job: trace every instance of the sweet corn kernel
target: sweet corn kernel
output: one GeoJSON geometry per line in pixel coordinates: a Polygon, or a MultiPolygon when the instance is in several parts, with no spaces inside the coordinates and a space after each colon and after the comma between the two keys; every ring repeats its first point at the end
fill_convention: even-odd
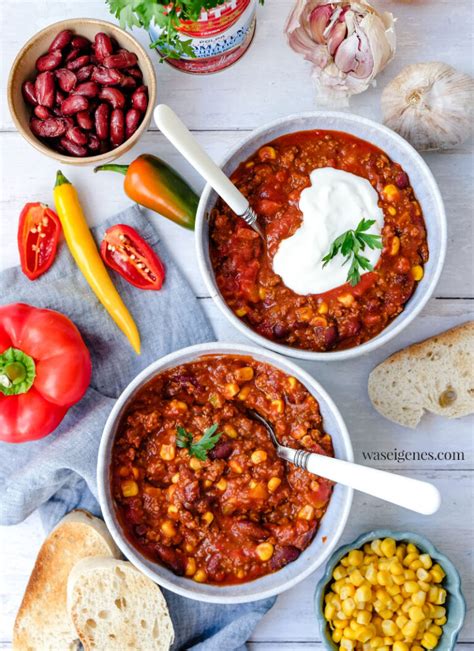
{"type": "Polygon", "coordinates": [[[336,614],[336,609],[334,605],[330,603],[328,603],[325,607],[324,611],[324,615],[327,620],[332,620],[336,614]]]}
{"type": "Polygon", "coordinates": [[[419,591],[413,594],[411,598],[414,605],[417,606],[423,606],[426,600],[426,594],[427,593],[422,590],[419,591]]]}
{"type": "Polygon", "coordinates": [[[279,399],[276,399],[271,401],[271,406],[274,411],[280,414],[283,413],[284,409],[284,404],[283,400],[279,399]]]}
{"type": "Polygon", "coordinates": [[[342,580],[338,581],[334,584],[334,588],[338,584],[342,582],[342,586],[339,591],[339,595],[342,600],[346,599],[350,597],[354,597],[356,591],[355,587],[351,584],[347,584],[342,580]]]}
{"type": "Polygon", "coordinates": [[[414,265],[411,269],[412,276],[415,281],[419,281],[423,278],[424,274],[423,266],[419,265],[414,265]]]}
{"type": "Polygon", "coordinates": [[[245,316],[247,313],[248,312],[248,308],[244,306],[237,308],[235,311],[236,316],[241,317],[245,316]]]}
{"type": "Polygon", "coordinates": [[[310,521],[314,516],[314,507],[308,504],[307,504],[301,508],[298,514],[298,518],[310,521]]]}
{"type": "Polygon", "coordinates": [[[276,159],[277,158],[277,154],[275,148],[267,145],[262,147],[258,150],[258,155],[261,161],[272,160],[276,159]]]}
{"type": "Polygon", "coordinates": [[[370,642],[370,647],[373,649],[378,649],[383,646],[383,638],[379,636],[374,636],[370,642]]]}
{"type": "Polygon", "coordinates": [[[377,580],[380,585],[387,586],[391,585],[393,582],[391,577],[388,571],[384,571],[382,570],[377,573],[377,580]]]}
{"type": "Polygon", "coordinates": [[[196,562],[194,558],[193,557],[189,557],[186,562],[185,573],[186,576],[192,576],[195,574],[196,570],[196,562]]]}
{"type": "Polygon", "coordinates": [[[229,466],[232,470],[234,472],[237,474],[241,474],[243,471],[243,469],[241,465],[235,460],[231,459],[229,462],[229,466]]]}
{"type": "Polygon", "coordinates": [[[444,617],[446,614],[446,610],[444,607],[440,606],[436,606],[434,609],[433,616],[436,618],[444,617]]]}
{"type": "Polygon", "coordinates": [[[432,633],[430,632],[426,632],[428,633],[425,633],[421,641],[421,646],[429,650],[433,649],[437,646],[438,642],[438,637],[432,633]]]}
{"type": "Polygon", "coordinates": [[[395,641],[392,647],[392,651],[409,651],[410,648],[406,642],[400,641],[395,641]]]}
{"type": "Polygon", "coordinates": [[[388,209],[389,214],[393,216],[395,216],[397,212],[395,208],[393,206],[389,206],[388,209]]]}
{"type": "Polygon", "coordinates": [[[252,367],[243,367],[239,369],[237,369],[234,373],[234,377],[237,382],[243,382],[250,381],[254,376],[254,371],[252,367]]]}
{"type": "Polygon", "coordinates": [[[133,497],[137,495],[139,491],[138,485],[135,481],[131,480],[126,480],[121,483],[121,487],[122,493],[124,497],[133,497]]]}
{"type": "Polygon", "coordinates": [[[268,457],[267,451],[260,449],[254,451],[251,455],[251,461],[256,465],[266,461],[268,457]]]}
{"type": "Polygon", "coordinates": [[[443,626],[446,622],[447,620],[446,616],[442,616],[444,617],[437,618],[434,620],[435,624],[439,626],[443,626]]]}
{"type": "Polygon", "coordinates": [[[358,568],[350,573],[349,578],[350,582],[354,585],[358,587],[363,584],[364,578],[358,568]]]}
{"type": "Polygon", "coordinates": [[[236,383],[227,383],[224,388],[224,394],[227,399],[230,399],[234,397],[238,394],[240,390],[240,386],[236,383]]]}
{"type": "Polygon", "coordinates": [[[281,479],[278,477],[273,477],[268,481],[267,485],[268,489],[270,492],[274,492],[277,490],[281,483],[281,479]]]}
{"type": "Polygon", "coordinates": [[[210,488],[212,485],[212,481],[207,479],[203,482],[204,489],[205,488],[210,488]]]}
{"type": "Polygon", "coordinates": [[[419,558],[421,562],[424,569],[428,570],[432,567],[433,563],[431,557],[427,554],[421,554],[419,558]]]}
{"type": "Polygon", "coordinates": [[[394,555],[396,547],[396,545],[395,541],[391,538],[386,538],[381,542],[380,547],[381,550],[385,557],[390,558],[394,555]]]}
{"type": "Polygon", "coordinates": [[[200,583],[205,582],[207,579],[207,575],[205,571],[201,569],[198,569],[194,575],[193,580],[200,583]]]}
{"type": "Polygon", "coordinates": [[[360,550],[353,550],[349,552],[348,557],[349,564],[354,567],[359,567],[363,562],[364,555],[362,551],[360,550]]]}
{"type": "Polygon", "coordinates": [[[227,481],[223,478],[221,478],[216,484],[216,488],[219,490],[223,492],[226,490],[227,486],[227,481]]]}
{"type": "Polygon", "coordinates": [[[358,624],[367,625],[370,623],[372,617],[370,612],[366,610],[362,610],[357,613],[357,615],[356,620],[358,624]]]}
{"type": "Polygon", "coordinates": [[[338,296],[337,299],[344,307],[349,307],[353,304],[355,299],[353,295],[349,293],[345,293],[338,296]]]}
{"type": "Polygon", "coordinates": [[[387,184],[383,189],[383,193],[386,200],[391,202],[395,201],[399,198],[399,194],[400,194],[398,189],[395,185],[391,184],[387,184]]]}
{"type": "Polygon", "coordinates": [[[404,587],[406,591],[408,594],[412,594],[418,592],[418,584],[414,581],[409,581],[405,582],[404,587]]]}
{"type": "Polygon", "coordinates": [[[166,536],[171,538],[172,537],[176,535],[176,530],[174,525],[172,521],[170,520],[165,520],[162,524],[161,526],[161,530],[165,535],[166,536]]]}
{"type": "Polygon", "coordinates": [[[176,515],[178,512],[178,508],[176,505],[172,504],[173,505],[168,506],[167,512],[171,515],[176,515]]]}
{"type": "Polygon", "coordinates": [[[210,511],[208,511],[203,514],[202,518],[206,523],[210,525],[213,521],[214,520],[214,516],[212,512],[210,511]]]}
{"type": "Polygon", "coordinates": [[[418,623],[425,619],[425,617],[422,608],[419,606],[413,606],[409,609],[408,613],[410,620],[414,622],[418,623]]]}
{"type": "Polygon", "coordinates": [[[332,632],[332,639],[335,643],[339,643],[343,635],[342,630],[336,629],[332,632]]]}
{"type": "Polygon", "coordinates": [[[267,294],[267,292],[265,288],[263,287],[259,287],[258,292],[259,297],[262,301],[266,298],[267,294]]]}
{"type": "Polygon", "coordinates": [[[195,544],[194,546],[193,544],[188,542],[188,543],[185,544],[185,551],[189,553],[193,552],[195,548],[195,544]]]}
{"type": "Polygon", "coordinates": [[[370,600],[371,598],[371,591],[370,587],[366,585],[362,585],[356,590],[355,594],[355,598],[356,602],[366,602],[370,600]]]}
{"type": "Polygon", "coordinates": [[[389,636],[395,635],[397,631],[397,627],[395,623],[390,619],[386,619],[382,621],[382,630],[384,634],[384,635],[389,636]]]}
{"type": "Polygon", "coordinates": [[[172,476],[171,481],[173,484],[177,484],[179,482],[180,476],[179,471],[172,476]]]}
{"type": "Polygon", "coordinates": [[[343,651],[353,651],[354,647],[354,641],[346,637],[342,637],[339,648],[343,651]]]}
{"type": "Polygon", "coordinates": [[[240,390],[237,396],[238,399],[242,401],[246,400],[248,396],[250,393],[252,386],[247,384],[240,390]]]}
{"type": "Polygon", "coordinates": [[[238,434],[236,428],[232,425],[228,423],[224,425],[223,430],[225,434],[231,438],[237,438],[238,434]]]}
{"type": "Polygon", "coordinates": [[[415,637],[418,630],[418,625],[416,622],[410,621],[403,626],[402,631],[403,635],[406,637],[415,637]]]}
{"type": "Polygon", "coordinates": [[[306,322],[310,321],[314,313],[311,307],[303,307],[295,310],[296,318],[298,322],[306,322]]]}
{"type": "Polygon", "coordinates": [[[192,457],[189,462],[189,465],[191,469],[195,471],[199,470],[202,466],[202,464],[200,460],[195,457],[192,457]]]}
{"type": "Polygon", "coordinates": [[[274,547],[271,543],[266,542],[259,544],[256,548],[256,552],[261,561],[265,562],[269,560],[272,556],[274,551],[274,547]]]}
{"type": "Polygon", "coordinates": [[[374,539],[371,543],[371,548],[374,553],[378,556],[382,556],[382,553],[380,549],[381,540],[379,539],[374,539]]]}
{"type": "Polygon", "coordinates": [[[435,602],[437,605],[441,605],[445,603],[447,594],[446,592],[447,591],[442,588],[441,588],[438,593],[438,597],[435,602]]]}
{"type": "Polygon", "coordinates": [[[327,302],[323,301],[318,305],[318,306],[317,310],[319,314],[327,314],[329,309],[327,302]]]}
{"type": "Polygon", "coordinates": [[[393,560],[390,565],[389,569],[392,575],[398,576],[403,574],[404,570],[403,571],[403,567],[398,560],[393,560]]]}
{"type": "Polygon", "coordinates": [[[170,461],[174,459],[175,457],[176,449],[174,445],[170,444],[163,444],[160,449],[160,456],[163,460],[170,461]]]}
{"type": "Polygon", "coordinates": [[[170,403],[170,404],[173,408],[174,409],[183,413],[187,411],[188,409],[188,405],[183,401],[175,399],[173,399],[170,403]]]}
{"type": "Polygon", "coordinates": [[[337,580],[341,579],[347,575],[347,573],[346,569],[342,566],[338,566],[334,569],[332,577],[336,580],[337,580]]]}
{"type": "Polygon", "coordinates": [[[439,637],[442,635],[442,629],[440,626],[433,624],[435,625],[431,625],[428,629],[428,631],[439,637]]]}
{"type": "Polygon", "coordinates": [[[355,641],[356,637],[356,634],[354,630],[349,627],[346,627],[343,631],[343,637],[350,640],[355,641]]]}
{"type": "Polygon", "coordinates": [[[395,622],[398,628],[401,629],[402,629],[409,620],[408,619],[405,615],[399,615],[395,620],[395,622]]]}
{"type": "Polygon", "coordinates": [[[435,583],[439,583],[444,579],[446,575],[444,571],[439,564],[436,564],[431,568],[430,573],[432,579],[435,583]]]}

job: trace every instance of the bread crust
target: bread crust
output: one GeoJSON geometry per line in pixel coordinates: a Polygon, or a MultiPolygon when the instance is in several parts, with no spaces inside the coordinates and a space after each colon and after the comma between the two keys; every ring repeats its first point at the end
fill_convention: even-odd
{"type": "Polygon", "coordinates": [[[65,516],[56,526],[43,543],[37,557],[15,621],[13,633],[13,650],[18,651],[61,651],[78,649],[79,643],[78,636],[67,611],[67,581],[71,568],[82,558],[92,556],[109,556],[120,557],[120,553],[103,522],[86,511],[76,510],[65,516]]]}
{"type": "Polygon", "coordinates": [[[400,350],[373,369],[369,376],[368,391],[370,399],[375,409],[388,419],[407,427],[414,428],[418,425],[425,411],[450,418],[455,418],[474,413],[474,321],[469,321],[400,350]]]}

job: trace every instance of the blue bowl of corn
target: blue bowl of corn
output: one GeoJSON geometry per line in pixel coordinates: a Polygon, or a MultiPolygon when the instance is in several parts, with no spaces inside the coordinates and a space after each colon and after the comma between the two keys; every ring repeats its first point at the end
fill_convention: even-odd
{"type": "Polygon", "coordinates": [[[363,534],[352,543],[339,548],[330,559],[315,594],[315,607],[320,626],[322,643],[330,651],[448,651],[454,650],[457,638],[464,621],[466,608],[458,572],[450,560],[433,546],[430,541],[418,534],[380,529],[363,534]]]}

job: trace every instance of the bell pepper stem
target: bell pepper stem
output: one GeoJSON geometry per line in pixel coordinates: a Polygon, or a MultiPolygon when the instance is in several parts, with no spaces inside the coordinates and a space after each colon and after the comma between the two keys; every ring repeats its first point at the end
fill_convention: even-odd
{"type": "Polygon", "coordinates": [[[7,395],[16,395],[27,392],[31,387],[36,375],[34,359],[19,349],[9,348],[0,355],[0,393],[7,395]]]}
{"type": "Polygon", "coordinates": [[[111,171],[120,173],[124,175],[126,175],[129,167],[129,165],[112,164],[105,164],[94,168],[94,172],[103,171],[111,171]]]}
{"type": "Polygon", "coordinates": [[[58,170],[57,173],[55,186],[53,187],[57,187],[60,186],[64,184],[70,184],[69,180],[66,178],[60,170],[58,170]]]}

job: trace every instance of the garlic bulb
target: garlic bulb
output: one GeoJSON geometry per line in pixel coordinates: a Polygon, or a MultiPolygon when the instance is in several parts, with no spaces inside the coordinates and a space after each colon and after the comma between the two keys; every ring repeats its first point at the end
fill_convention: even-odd
{"type": "Polygon", "coordinates": [[[466,74],[459,72],[450,66],[440,62],[432,62],[408,65],[387,85],[382,94],[382,104],[383,120],[386,125],[401,135],[419,150],[443,149],[454,147],[467,139],[472,131],[474,98],[474,80],[466,74]]]}
{"type": "Polygon", "coordinates": [[[375,76],[382,70],[393,57],[395,52],[395,37],[393,16],[389,13],[380,14],[365,0],[352,1],[348,0],[297,0],[296,5],[288,17],[285,28],[290,47],[313,64],[313,78],[316,84],[319,99],[327,103],[348,104],[348,96],[362,92],[374,83],[375,76]]]}

